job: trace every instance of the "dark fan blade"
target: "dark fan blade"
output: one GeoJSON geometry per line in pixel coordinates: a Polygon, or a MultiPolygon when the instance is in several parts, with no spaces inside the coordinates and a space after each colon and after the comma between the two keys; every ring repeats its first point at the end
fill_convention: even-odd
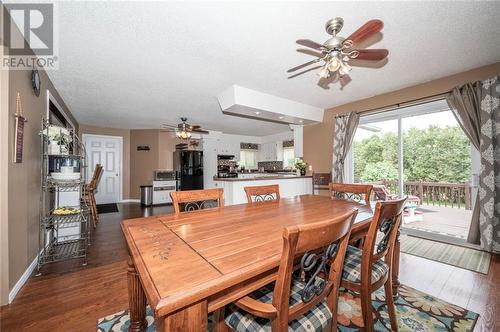
{"type": "Polygon", "coordinates": [[[210,132],[205,130],[199,129],[192,129],[192,132],[198,133],[202,133],[207,134],[210,132]]]}
{"type": "Polygon", "coordinates": [[[371,60],[378,61],[382,60],[388,56],[388,50],[386,49],[369,49],[365,50],[356,50],[359,52],[358,56],[353,59],[362,60],[371,60]]]}
{"type": "Polygon", "coordinates": [[[351,40],[353,44],[354,45],[355,45],[361,42],[366,39],[382,30],[383,26],[384,25],[382,21],[377,19],[374,19],[369,21],[362,26],[347,38],[345,39],[347,40],[351,40]]]}
{"type": "Polygon", "coordinates": [[[308,72],[313,70],[321,68],[323,66],[319,65],[321,66],[316,66],[303,71],[290,76],[287,78],[289,79],[293,78],[308,72]]]}
{"type": "Polygon", "coordinates": [[[349,60],[349,65],[354,67],[373,68],[373,69],[380,68],[384,67],[388,62],[389,59],[387,57],[384,59],[379,61],[363,60],[353,59],[349,60]]]}
{"type": "Polygon", "coordinates": [[[297,52],[303,53],[309,55],[320,58],[324,57],[325,54],[308,49],[297,49],[297,52]]]}
{"type": "Polygon", "coordinates": [[[297,66],[292,68],[286,71],[289,73],[298,70],[315,63],[321,60],[322,59],[318,58],[297,66]]]}
{"type": "Polygon", "coordinates": [[[319,49],[323,48],[323,45],[320,44],[315,42],[308,39],[300,39],[295,42],[298,44],[307,47],[320,50],[319,49]]]}

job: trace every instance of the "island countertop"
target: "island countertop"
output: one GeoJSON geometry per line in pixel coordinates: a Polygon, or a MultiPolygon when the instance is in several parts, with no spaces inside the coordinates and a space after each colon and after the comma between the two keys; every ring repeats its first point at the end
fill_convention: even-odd
{"type": "Polygon", "coordinates": [[[224,199],[225,205],[230,205],[246,203],[247,199],[245,192],[245,187],[252,186],[279,185],[280,195],[283,198],[313,193],[313,185],[312,176],[308,175],[304,176],[290,175],[266,175],[260,176],[257,174],[254,176],[239,178],[220,178],[214,177],[214,183],[216,187],[224,189],[224,199]]]}
{"type": "Polygon", "coordinates": [[[312,178],[312,176],[310,175],[301,176],[293,175],[273,175],[269,176],[259,176],[248,178],[221,178],[214,176],[214,181],[225,181],[230,182],[249,181],[267,180],[286,179],[291,179],[308,178],[312,178]]]}

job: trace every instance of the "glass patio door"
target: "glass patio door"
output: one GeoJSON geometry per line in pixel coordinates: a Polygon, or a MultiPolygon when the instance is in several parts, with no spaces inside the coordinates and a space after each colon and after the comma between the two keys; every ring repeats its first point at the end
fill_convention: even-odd
{"type": "Polygon", "coordinates": [[[384,186],[392,197],[408,196],[402,226],[408,233],[436,239],[464,242],[467,237],[477,188],[473,173],[478,173],[478,162],[476,162],[476,153],[444,100],[408,107],[373,115],[362,116],[354,138],[353,146],[348,157],[346,173],[348,182],[363,183],[371,183],[384,186]]]}

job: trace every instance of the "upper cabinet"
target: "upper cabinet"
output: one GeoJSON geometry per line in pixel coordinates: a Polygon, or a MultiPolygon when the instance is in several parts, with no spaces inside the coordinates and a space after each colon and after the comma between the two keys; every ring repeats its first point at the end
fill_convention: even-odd
{"type": "Polygon", "coordinates": [[[283,154],[282,141],[277,141],[275,142],[267,142],[260,145],[258,155],[258,161],[282,161],[283,159],[283,154]]]}
{"type": "Polygon", "coordinates": [[[240,157],[240,142],[236,141],[232,141],[219,139],[217,141],[217,154],[222,155],[234,155],[235,159],[235,160],[239,161],[240,157]]]}

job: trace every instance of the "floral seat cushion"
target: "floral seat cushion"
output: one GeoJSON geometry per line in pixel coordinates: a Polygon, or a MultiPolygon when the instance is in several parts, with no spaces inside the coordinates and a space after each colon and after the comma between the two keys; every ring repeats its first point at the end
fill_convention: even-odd
{"type": "MultiPolygon", "coordinates": [[[[289,323],[288,331],[294,332],[325,331],[332,318],[332,314],[324,300],[318,304],[311,310],[306,313],[299,318],[294,320],[289,323]]],[[[228,312],[225,319],[226,324],[234,330],[240,332],[267,332],[271,331],[271,324],[270,320],[254,316],[235,306],[232,306],[226,309],[228,312]]],[[[256,300],[266,303],[272,303],[272,299],[274,284],[273,282],[252,293],[250,296],[256,300]]],[[[294,278],[292,281],[289,306],[302,302],[300,292],[304,288],[304,284],[300,281],[294,278]]]]}
{"type": "MultiPolygon", "coordinates": [[[[346,280],[355,283],[361,283],[361,264],[362,250],[352,246],[348,246],[346,254],[342,276],[343,280],[346,280]]],[[[372,267],[371,284],[375,283],[388,273],[388,266],[381,260],[373,262],[372,267]]]]}

